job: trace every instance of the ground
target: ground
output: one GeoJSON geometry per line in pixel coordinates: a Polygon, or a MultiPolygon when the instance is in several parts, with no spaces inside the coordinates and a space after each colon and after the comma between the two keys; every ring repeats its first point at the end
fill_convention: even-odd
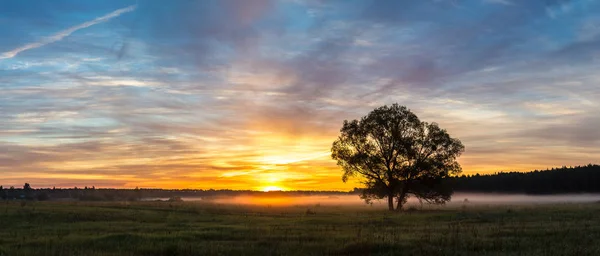
{"type": "Polygon", "coordinates": [[[0,255],[579,255],[600,255],[600,203],[548,205],[440,207],[422,210],[412,209],[403,213],[390,213],[378,208],[342,206],[288,206],[284,207],[228,205],[191,202],[173,203],[161,202],[110,203],[106,202],[2,202],[0,210],[0,255]]]}

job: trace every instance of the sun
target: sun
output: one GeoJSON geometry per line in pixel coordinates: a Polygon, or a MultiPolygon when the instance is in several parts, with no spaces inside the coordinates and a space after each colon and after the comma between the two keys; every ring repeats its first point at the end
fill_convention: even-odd
{"type": "Polygon", "coordinates": [[[276,186],[265,186],[267,187],[263,187],[262,190],[263,192],[278,191],[282,191],[284,190],[280,187],[276,186]]]}

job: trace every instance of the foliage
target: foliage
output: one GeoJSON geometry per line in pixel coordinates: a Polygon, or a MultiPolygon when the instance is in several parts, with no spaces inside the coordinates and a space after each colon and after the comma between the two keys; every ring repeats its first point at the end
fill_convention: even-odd
{"type": "Polygon", "coordinates": [[[464,147],[459,140],[451,137],[435,123],[429,123],[420,121],[417,116],[405,107],[394,104],[390,106],[384,106],[374,110],[360,120],[344,121],[340,136],[332,145],[332,157],[344,171],[342,178],[345,183],[350,177],[359,176],[366,187],[361,196],[367,203],[374,199],[388,198],[388,206],[390,210],[394,210],[394,198],[397,204],[396,210],[400,210],[410,194],[430,203],[443,203],[449,200],[452,193],[450,188],[442,184],[442,179],[461,173],[461,168],[456,159],[464,152],[464,147]]]}
{"type": "Polygon", "coordinates": [[[183,199],[181,197],[177,196],[174,196],[170,197],[168,201],[171,202],[183,202],[183,199]]]}
{"type": "Polygon", "coordinates": [[[201,197],[207,199],[212,197],[233,196],[245,195],[268,196],[287,195],[285,196],[334,195],[341,195],[348,194],[348,192],[338,191],[276,191],[268,192],[245,190],[218,190],[210,189],[206,190],[198,189],[147,189],[143,188],[133,189],[125,189],[105,188],[99,189],[93,187],[87,189],[67,188],[40,188],[27,191],[15,188],[0,190],[0,198],[12,200],[21,199],[25,199],[25,194],[30,193],[32,199],[39,199],[40,194],[45,194],[40,197],[45,200],[47,195],[50,200],[87,201],[129,201],[152,200],[168,200],[173,197],[186,198],[197,198],[201,197]]]}
{"type": "Polygon", "coordinates": [[[550,170],[541,171],[537,170],[530,172],[502,172],[494,174],[483,175],[477,174],[476,175],[456,177],[449,179],[446,183],[450,186],[454,187],[456,191],[473,192],[523,193],[530,194],[549,194],[572,193],[600,193],[600,165],[590,165],[584,166],[555,168],[550,170]]]}
{"type": "Polygon", "coordinates": [[[36,199],[38,201],[46,201],[50,199],[49,195],[46,193],[42,192],[37,194],[36,199]]]}

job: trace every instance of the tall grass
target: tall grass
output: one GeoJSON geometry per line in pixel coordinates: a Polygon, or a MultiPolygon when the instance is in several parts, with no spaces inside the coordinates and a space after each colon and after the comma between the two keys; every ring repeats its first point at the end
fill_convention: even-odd
{"type": "Polygon", "coordinates": [[[445,208],[418,210],[397,214],[375,209],[345,207],[315,206],[276,207],[157,202],[116,203],[56,202],[39,202],[22,205],[18,202],[7,202],[0,211],[0,255],[600,255],[600,204],[573,204],[530,206],[492,206],[445,208]]]}

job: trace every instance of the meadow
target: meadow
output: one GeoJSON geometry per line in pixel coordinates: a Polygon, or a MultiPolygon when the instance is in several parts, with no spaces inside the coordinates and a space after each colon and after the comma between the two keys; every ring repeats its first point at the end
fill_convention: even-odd
{"type": "Polygon", "coordinates": [[[31,202],[7,201],[0,204],[0,255],[581,255],[600,255],[600,203],[583,203],[500,205],[471,205],[418,208],[410,205],[404,213],[391,213],[379,207],[340,205],[288,205],[284,206],[227,204],[195,202],[31,202]]]}

